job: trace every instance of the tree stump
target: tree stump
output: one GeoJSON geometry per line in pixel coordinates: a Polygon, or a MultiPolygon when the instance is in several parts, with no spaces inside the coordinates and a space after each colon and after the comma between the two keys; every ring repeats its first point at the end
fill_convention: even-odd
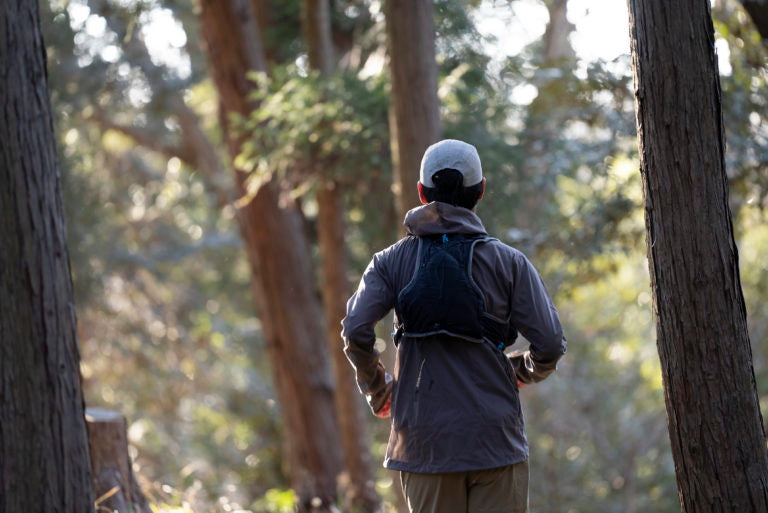
{"type": "Polygon", "coordinates": [[[89,439],[92,476],[92,484],[97,511],[115,513],[151,513],[149,506],[136,480],[132,470],[127,441],[127,425],[125,417],[120,412],[99,408],[87,408],[85,413],[89,439]]]}

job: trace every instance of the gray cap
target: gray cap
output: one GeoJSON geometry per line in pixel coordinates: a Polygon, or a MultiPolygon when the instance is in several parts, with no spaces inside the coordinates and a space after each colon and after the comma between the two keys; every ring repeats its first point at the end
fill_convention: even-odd
{"type": "Polygon", "coordinates": [[[463,174],[463,185],[466,187],[478,184],[483,179],[481,163],[477,150],[473,145],[455,139],[445,139],[428,147],[421,161],[420,176],[420,182],[427,187],[435,187],[431,177],[438,171],[445,169],[455,169],[463,174]]]}

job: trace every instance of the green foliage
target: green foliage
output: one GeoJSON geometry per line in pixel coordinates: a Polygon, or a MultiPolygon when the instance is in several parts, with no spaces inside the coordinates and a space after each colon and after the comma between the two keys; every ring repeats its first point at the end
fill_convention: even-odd
{"type": "Polygon", "coordinates": [[[768,110],[768,49],[755,28],[748,20],[748,16],[735,1],[719,2],[714,12],[716,36],[726,42],[729,50],[730,74],[721,75],[723,117],[726,136],[726,162],[729,173],[730,199],[732,207],[737,209],[746,204],[753,204],[764,210],[768,205],[768,131],[766,127],[765,114],[768,110]]]}
{"type": "MultiPolygon", "coordinates": [[[[44,31],[49,45],[49,72],[68,222],[68,239],[78,311],[78,330],[86,404],[119,410],[126,415],[135,468],[151,501],[164,511],[210,510],[221,496],[246,504],[255,497],[285,483],[278,408],[270,382],[270,368],[264,360],[260,324],[253,316],[249,267],[243,256],[231,207],[221,210],[203,177],[180,161],[137,146],[131,139],[113,130],[104,130],[91,116],[97,108],[108,118],[157,136],[156,140],[173,145],[178,133],[162,97],[180,86],[172,73],[150,82],[138,62],[125,52],[117,63],[104,62],[98,53],[91,59],[80,59],[105,41],[80,36],[86,29],[73,30],[67,4],[43,4],[44,31]],[[133,102],[136,87],[143,96],[151,83],[151,102],[133,102]]],[[[109,2],[90,2],[88,15],[107,20],[103,37],[107,41],[130,32],[140,14],[109,2]]],[[[214,101],[211,89],[200,86],[188,90],[189,101],[204,114],[207,102],[214,101]]],[[[135,4],[132,9],[152,9],[147,4],[135,4]]],[[[183,5],[173,5],[174,12],[183,13],[183,5]]]]}
{"type": "Polygon", "coordinates": [[[258,106],[248,120],[238,120],[239,130],[249,138],[236,162],[239,167],[251,173],[247,188],[253,195],[265,178],[275,175],[293,185],[295,196],[306,196],[305,210],[310,218],[314,217],[314,190],[320,181],[334,181],[347,193],[345,197],[348,208],[348,224],[355,234],[351,239],[350,247],[358,267],[366,265],[371,248],[387,244],[392,235],[393,220],[391,216],[381,216],[382,212],[392,211],[392,200],[388,192],[391,176],[387,114],[388,83],[383,75],[363,78],[357,73],[345,70],[324,78],[314,71],[303,72],[294,65],[273,68],[270,77],[254,72],[250,78],[258,85],[251,97],[258,106]]]}
{"type": "Polygon", "coordinates": [[[258,173],[275,173],[285,178],[293,170],[306,173],[323,168],[331,172],[329,178],[348,183],[359,181],[369,169],[382,167],[388,154],[386,95],[384,80],[362,80],[354,73],[347,72],[325,77],[314,71],[301,75],[295,65],[272,69],[271,78],[254,72],[250,78],[259,85],[251,96],[259,106],[250,118],[241,124],[243,133],[251,137],[237,163],[246,171],[258,173]]]}
{"type": "Polygon", "coordinates": [[[271,489],[266,492],[264,497],[255,503],[253,509],[254,513],[290,513],[294,511],[296,498],[292,490],[271,489]]]}
{"type": "MultiPolygon", "coordinates": [[[[284,466],[279,406],[275,401],[260,323],[253,313],[249,266],[243,255],[231,204],[222,206],[204,175],[179,160],[99,124],[94,115],[143,131],[158,146],[176,146],[183,135],[170,99],[182,97],[199,117],[201,128],[214,144],[221,140],[215,90],[206,75],[193,1],[54,0],[42,3],[68,221],[69,245],[76,290],[83,375],[88,404],[118,409],[127,415],[138,475],[157,511],[290,511],[294,503],[284,466]],[[178,51],[190,61],[189,72],[152,62],[137,43],[151,12],[167,8],[182,25],[187,41],[178,51]],[[77,25],[70,13],[87,8],[89,17],[77,25]],[[110,44],[119,48],[115,60],[103,52],[110,44]],[[97,27],[104,18],[104,31],[86,29],[88,19],[97,27]]],[[[490,232],[527,253],[543,274],[561,314],[570,348],[559,369],[547,382],[523,390],[531,453],[531,503],[534,512],[679,512],[668,441],[644,253],[642,195],[636,152],[632,87],[627,56],[612,62],[542,61],[539,42],[504,60],[489,53],[471,15],[481,1],[435,0],[441,111],[445,137],[463,138],[478,146],[489,187],[478,211],[490,232]],[[524,102],[514,93],[522,87],[537,93],[524,102]]],[[[388,118],[389,82],[384,63],[383,19],[370,1],[334,1],[334,39],[347,53],[338,72],[326,78],[308,70],[299,28],[299,1],[268,2],[273,11],[263,37],[270,59],[270,76],[253,74],[255,111],[237,125],[248,141],[237,165],[249,170],[251,193],[267,176],[277,176],[299,200],[312,232],[318,183],[333,180],[344,190],[347,221],[346,242],[354,260],[350,278],[355,281],[373,252],[393,242],[397,224],[390,189],[392,178],[388,118]]],[[[739,5],[729,0],[715,6],[717,36],[728,43],[732,73],[721,77],[729,175],[758,388],[763,406],[768,408],[768,274],[763,263],[768,246],[765,214],[768,158],[766,50],[739,5]]],[[[397,478],[380,468],[376,486],[390,506],[396,502],[397,478]]],[[[375,423],[372,445],[374,457],[381,460],[388,433],[387,423],[375,423]]]]}

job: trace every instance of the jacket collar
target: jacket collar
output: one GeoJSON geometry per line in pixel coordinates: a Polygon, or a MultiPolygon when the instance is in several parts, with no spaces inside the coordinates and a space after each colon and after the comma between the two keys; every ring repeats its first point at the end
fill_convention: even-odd
{"type": "Polygon", "coordinates": [[[409,233],[418,236],[424,236],[442,234],[487,234],[481,220],[472,210],[439,202],[433,202],[410,210],[405,216],[404,225],[409,233]]]}

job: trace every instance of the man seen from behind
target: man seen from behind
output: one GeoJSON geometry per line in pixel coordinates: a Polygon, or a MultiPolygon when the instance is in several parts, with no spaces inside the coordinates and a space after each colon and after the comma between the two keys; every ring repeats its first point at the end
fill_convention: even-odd
{"type": "Polygon", "coordinates": [[[474,209],[486,189],[480,159],[474,146],[450,138],[428,147],[422,160],[418,188],[423,205],[408,212],[404,222],[408,235],[374,256],[348,304],[342,332],[346,354],[355,369],[358,384],[376,417],[393,417],[384,466],[400,472],[401,482],[411,513],[528,512],[528,448],[519,394],[521,385],[538,382],[553,372],[566,347],[558,314],[537,271],[522,253],[489,236],[474,209]],[[395,367],[391,376],[386,372],[375,349],[374,325],[395,308],[394,340],[397,348],[395,367]],[[514,343],[519,332],[530,342],[530,349],[508,357],[503,350],[514,343]]]}

